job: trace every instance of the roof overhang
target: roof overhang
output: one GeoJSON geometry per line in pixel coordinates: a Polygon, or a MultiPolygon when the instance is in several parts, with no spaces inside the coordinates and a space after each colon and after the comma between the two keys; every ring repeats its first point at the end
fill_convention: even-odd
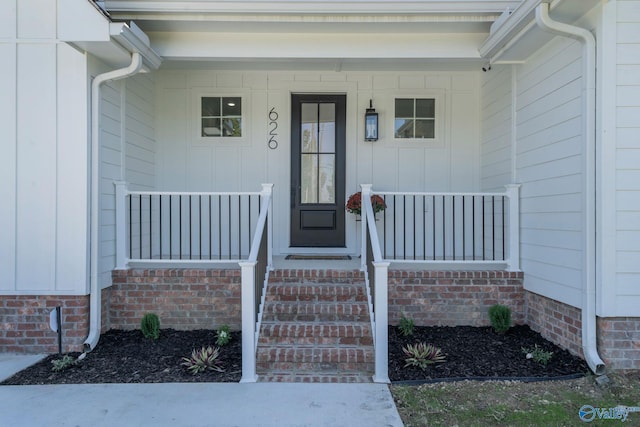
{"type": "Polygon", "coordinates": [[[492,63],[516,63],[523,62],[534,52],[552,39],[554,35],[539,29],[535,22],[535,11],[538,5],[545,3],[549,4],[555,20],[572,24],[600,3],[600,0],[524,0],[510,15],[503,20],[501,25],[493,27],[488,38],[482,44],[479,49],[480,56],[487,59],[492,63]]]}
{"type": "Polygon", "coordinates": [[[118,68],[126,66],[131,63],[131,54],[137,51],[143,58],[143,66],[149,70],[158,69],[163,59],[151,48],[149,39],[145,33],[132,22],[112,22],[106,13],[90,1],[64,0],[59,0],[58,17],[59,39],[75,47],[80,50],[91,54],[108,64],[118,68]]]}

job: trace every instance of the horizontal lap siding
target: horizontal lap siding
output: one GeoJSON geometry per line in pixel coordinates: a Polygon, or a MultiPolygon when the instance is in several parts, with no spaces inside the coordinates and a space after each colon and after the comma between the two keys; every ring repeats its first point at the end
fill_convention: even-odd
{"type": "Polygon", "coordinates": [[[581,45],[569,39],[556,38],[517,69],[516,124],[517,141],[516,156],[516,181],[522,184],[521,195],[521,249],[522,267],[525,272],[525,289],[574,306],[580,306],[580,290],[583,284],[582,269],[583,227],[582,223],[583,183],[584,177],[582,168],[584,140],[581,125],[581,45]]]}
{"type": "Polygon", "coordinates": [[[616,106],[615,203],[616,221],[615,236],[616,248],[615,283],[615,295],[608,311],[621,316],[640,316],[640,245],[638,241],[640,237],[640,53],[640,1],[625,1],[619,0],[617,4],[616,63],[616,106]]]}
{"type": "Polygon", "coordinates": [[[155,85],[152,73],[137,75],[121,81],[105,83],[102,87],[100,149],[100,173],[100,280],[103,288],[111,283],[111,272],[115,265],[115,194],[114,181],[126,180],[131,190],[153,190],[155,186],[155,85]]]}

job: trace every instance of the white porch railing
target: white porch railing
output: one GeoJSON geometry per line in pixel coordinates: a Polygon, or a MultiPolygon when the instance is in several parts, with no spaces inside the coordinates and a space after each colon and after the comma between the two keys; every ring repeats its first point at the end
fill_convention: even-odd
{"type": "Polygon", "coordinates": [[[129,191],[124,182],[116,182],[116,269],[143,264],[178,264],[185,266],[238,263],[241,270],[242,349],[243,365],[241,382],[255,382],[257,341],[268,271],[272,269],[272,202],[273,184],[263,184],[262,192],[153,192],[129,191]]]}
{"type": "Polygon", "coordinates": [[[388,382],[388,267],[393,262],[430,264],[503,266],[507,271],[519,271],[519,185],[507,185],[504,193],[425,193],[373,192],[371,184],[362,185],[362,246],[361,250],[362,270],[366,273],[375,349],[375,382],[388,382]],[[372,194],[382,196],[387,208],[376,217],[371,201],[372,194]]]}

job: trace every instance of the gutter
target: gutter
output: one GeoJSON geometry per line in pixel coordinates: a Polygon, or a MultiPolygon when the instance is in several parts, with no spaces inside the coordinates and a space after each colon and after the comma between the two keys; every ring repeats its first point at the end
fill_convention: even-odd
{"type": "Polygon", "coordinates": [[[109,23],[109,35],[113,45],[120,46],[130,53],[130,65],[95,76],[91,86],[91,171],[90,214],[90,294],[89,333],[83,345],[84,351],[88,352],[94,349],[99,340],[101,329],[101,287],[99,281],[99,241],[100,237],[99,228],[99,185],[100,115],[101,87],[103,83],[123,79],[145,71],[154,70],[160,66],[162,59],[150,46],[149,38],[133,22],[129,23],[109,23]]]}
{"type": "Polygon", "coordinates": [[[595,84],[596,80],[596,42],[592,33],[584,28],[574,26],[552,20],[549,15],[549,4],[544,3],[537,6],[535,16],[537,25],[543,30],[561,36],[576,39],[582,43],[583,49],[583,104],[582,118],[583,132],[585,136],[585,171],[586,177],[583,188],[585,199],[583,207],[583,226],[585,230],[585,246],[583,260],[585,274],[582,298],[582,347],[585,358],[591,370],[597,375],[604,375],[605,365],[597,351],[596,328],[596,278],[595,274],[596,256],[596,230],[595,211],[596,207],[595,180],[595,150],[596,122],[595,118],[596,102],[595,84]]]}
{"type": "Polygon", "coordinates": [[[131,61],[130,66],[97,75],[93,80],[91,88],[91,212],[90,221],[91,225],[90,234],[90,317],[89,334],[84,343],[84,351],[88,352],[94,349],[98,342],[101,330],[101,289],[98,276],[99,252],[99,153],[100,146],[99,139],[101,85],[106,82],[122,79],[135,75],[142,69],[143,63],[142,54],[135,52],[131,54],[131,61]]]}

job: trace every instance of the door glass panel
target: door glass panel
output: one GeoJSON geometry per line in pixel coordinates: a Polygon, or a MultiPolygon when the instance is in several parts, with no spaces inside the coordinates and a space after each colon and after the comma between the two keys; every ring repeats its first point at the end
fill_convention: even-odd
{"type": "Polygon", "coordinates": [[[319,203],[335,203],[335,173],[336,169],[335,164],[335,154],[321,154],[319,157],[319,203]]]}
{"type": "Polygon", "coordinates": [[[305,204],[330,203],[335,203],[335,185],[336,163],[335,154],[336,144],[335,140],[336,128],[336,108],[334,103],[302,103],[301,108],[301,156],[300,163],[301,203],[305,204]]]}
{"type": "Polygon", "coordinates": [[[319,144],[319,151],[323,153],[335,153],[335,104],[324,103],[319,105],[319,138],[318,136],[319,144]]]}
{"type": "Polygon", "coordinates": [[[305,204],[314,203],[318,203],[318,185],[317,181],[318,173],[318,154],[301,154],[301,203],[305,204]]]}
{"type": "Polygon", "coordinates": [[[318,103],[303,103],[301,106],[301,152],[306,153],[317,152],[318,108],[318,103]]]}

